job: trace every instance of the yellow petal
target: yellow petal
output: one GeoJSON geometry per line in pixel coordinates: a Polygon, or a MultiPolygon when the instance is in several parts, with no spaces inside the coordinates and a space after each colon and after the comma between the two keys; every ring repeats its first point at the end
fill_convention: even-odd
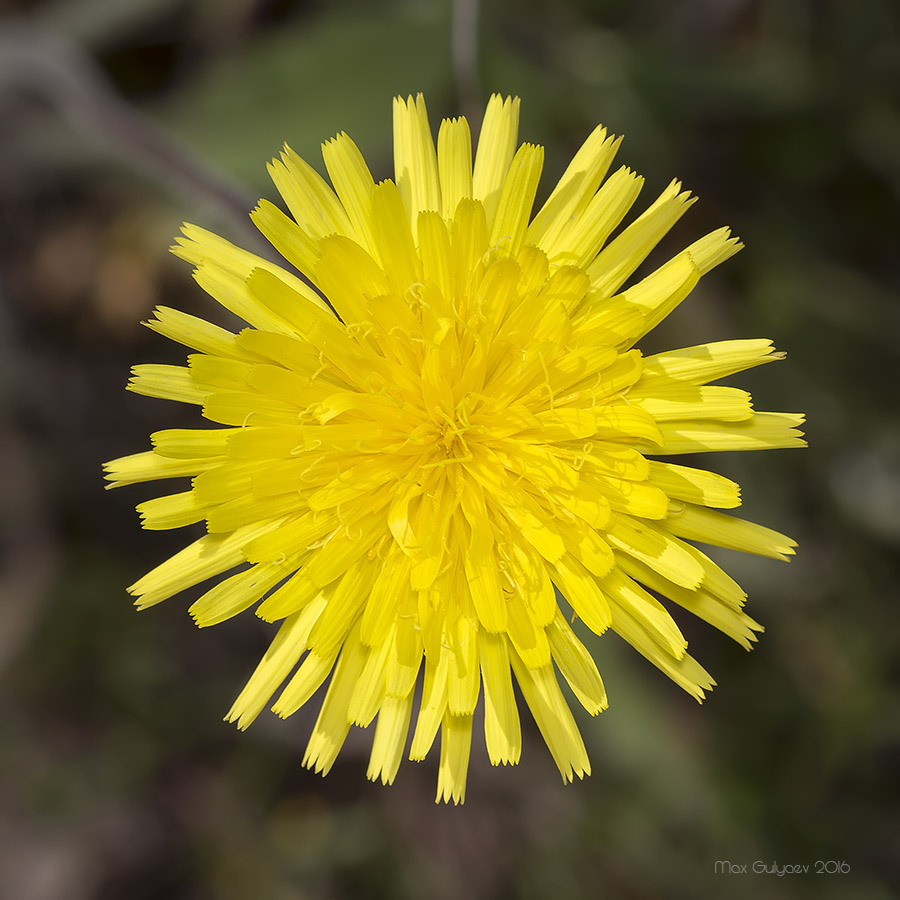
{"type": "Polygon", "coordinates": [[[519,98],[503,98],[498,94],[493,94],[488,102],[478,142],[473,174],[473,197],[483,202],[488,224],[492,224],[502,190],[516,147],[519,117],[519,98]]]}
{"type": "Polygon", "coordinates": [[[399,550],[396,544],[392,543],[383,564],[380,569],[366,603],[362,618],[361,629],[361,640],[370,647],[379,646],[386,638],[399,609],[402,599],[408,595],[410,589],[409,582],[410,558],[399,550]]]}
{"type": "Polygon", "coordinates": [[[260,200],[256,209],[251,212],[251,218],[259,230],[281,255],[311,280],[315,280],[315,268],[319,255],[315,239],[273,204],[265,200],[260,200]]]}
{"type": "MultiPolygon", "coordinates": [[[[358,612],[366,601],[374,579],[374,571],[366,558],[356,561],[348,566],[335,586],[327,590],[328,602],[312,630],[308,641],[310,648],[323,655],[343,641],[352,623],[356,621],[358,612]]],[[[315,582],[315,575],[310,575],[311,566],[307,566],[307,576],[315,582]]]]}
{"type": "Polygon", "coordinates": [[[699,549],[676,538],[672,538],[678,543],[699,563],[704,572],[702,587],[717,598],[737,609],[743,605],[747,596],[738,583],[699,549]]]}
{"type": "Polygon", "coordinates": [[[441,753],[436,801],[452,802],[456,805],[464,802],[471,743],[472,715],[457,715],[447,712],[444,716],[442,726],[441,753]]]}
{"type": "Polygon", "coordinates": [[[344,645],[303,759],[303,765],[319,773],[326,774],[333,764],[346,738],[350,725],[348,710],[354,688],[363,668],[367,651],[359,641],[358,627],[351,631],[344,645]]]}
{"type": "Polygon", "coordinates": [[[269,648],[224,719],[229,722],[236,722],[239,729],[244,730],[254,721],[274,692],[293,668],[306,648],[306,642],[309,632],[325,605],[325,601],[323,597],[317,602],[313,602],[301,611],[285,619],[269,648]]]}
{"type": "Polygon", "coordinates": [[[466,616],[460,616],[445,632],[453,657],[448,676],[448,709],[453,716],[470,715],[474,712],[480,688],[480,680],[478,654],[478,629],[466,616]]]}
{"type": "Polygon", "coordinates": [[[612,296],[645,259],[660,240],[695,201],[687,191],[681,192],[681,183],[676,180],[672,182],[654,203],[644,213],[603,249],[586,270],[592,281],[591,295],[598,299],[612,296]]]}
{"type": "Polygon", "coordinates": [[[247,355],[236,345],[236,336],[225,329],[189,314],[160,305],[153,310],[154,318],[144,324],[152,330],[170,339],[196,350],[218,356],[229,356],[242,358],[247,355]]]}
{"type": "Polygon", "coordinates": [[[587,303],[578,309],[573,322],[572,345],[589,348],[599,344],[624,348],[633,344],[633,335],[644,329],[644,316],[636,306],[624,300],[620,296],[608,299],[599,304],[587,303]]]}
{"type": "Polygon", "coordinates": [[[480,636],[479,643],[481,670],[485,693],[485,739],[491,765],[517,764],[521,753],[521,730],[517,706],[513,691],[509,656],[505,636],[487,633],[480,636]]]}
{"type": "Polygon", "coordinates": [[[221,465],[197,476],[193,482],[193,489],[199,501],[212,505],[230,501],[246,492],[251,486],[254,467],[251,463],[227,461],[221,465]]]}
{"type": "Polygon", "coordinates": [[[723,227],[707,235],[690,245],[687,250],[702,273],[705,274],[728,259],[744,247],[738,238],[730,236],[730,228],[723,227]]]}
{"type": "Polygon", "coordinates": [[[644,358],[643,381],[649,382],[655,378],[662,377],[698,384],[704,384],[755,366],[785,358],[784,354],[775,352],[771,341],[763,339],[715,342],[667,352],[644,358]]]}
{"type": "Polygon", "coordinates": [[[151,441],[157,454],[170,459],[202,459],[223,456],[227,452],[229,438],[234,434],[234,429],[169,429],[151,434],[151,441]]]}
{"type": "Polygon", "coordinates": [[[573,469],[555,455],[550,449],[530,443],[505,441],[497,443],[496,455],[499,460],[512,471],[539,485],[554,488],[574,489],[577,483],[577,475],[573,469]]]}
{"type": "Polygon", "coordinates": [[[142,527],[148,530],[163,530],[181,527],[201,521],[205,516],[208,506],[199,502],[193,491],[189,491],[156,498],[140,503],[136,508],[141,517],[142,527]]]}
{"type": "Polygon", "coordinates": [[[137,598],[136,605],[140,608],[145,608],[166,599],[172,595],[242,563],[245,559],[242,549],[246,544],[274,530],[281,524],[280,520],[257,523],[226,535],[206,535],[172,556],[128,588],[128,592],[137,598]]]}
{"type": "Polygon", "coordinates": [[[426,658],[421,705],[410,751],[410,759],[416,761],[424,759],[431,747],[445,714],[448,692],[448,678],[452,661],[452,653],[447,647],[441,647],[437,659],[426,658]]]}
{"type": "Polygon", "coordinates": [[[708,506],[723,508],[733,508],[740,505],[740,487],[734,482],[718,474],[704,470],[656,461],[649,461],[649,482],[663,491],[671,498],[708,506]]]}
{"type": "Polygon", "coordinates": [[[501,495],[498,499],[501,504],[502,510],[523,536],[538,552],[545,559],[552,563],[558,561],[565,552],[565,543],[553,525],[551,517],[530,497],[522,492],[510,492],[505,496],[501,495]]]}
{"type": "Polygon", "coordinates": [[[659,429],[662,436],[659,452],[665,455],[732,450],[756,450],[805,447],[806,443],[797,427],[804,422],[804,416],[799,414],[760,412],[754,412],[752,418],[737,422],[700,421],[680,421],[660,423],[659,429]]]}
{"type": "Polygon", "coordinates": [[[577,523],[572,523],[561,521],[557,526],[566,543],[568,551],[586,567],[591,574],[601,577],[607,574],[614,565],[613,553],[607,543],[591,528],[586,528],[577,523]]]}
{"type": "Polygon", "coordinates": [[[794,555],[795,541],[769,528],[726,514],[685,502],[673,510],[662,524],[671,533],[683,538],[787,561],[788,557],[794,555]]]}
{"type": "Polygon", "coordinates": [[[439,174],[441,201],[441,212],[445,220],[451,219],[461,199],[472,198],[473,181],[472,147],[469,125],[465,118],[443,119],[438,135],[437,158],[439,174]]]}
{"type": "Polygon", "coordinates": [[[595,472],[584,474],[582,480],[607,498],[611,509],[643,518],[656,519],[663,519],[667,514],[669,507],[668,497],[659,487],[646,483],[620,479],[595,472]]]}
{"type": "Polygon", "coordinates": [[[410,95],[405,101],[400,97],[395,97],[393,106],[394,120],[394,155],[395,181],[408,214],[410,226],[415,230],[419,212],[426,210],[441,211],[441,187],[438,175],[438,161],[428,119],[424,98],[420,92],[414,100],[410,95]]]}
{"type": "Polygon", "coordinates": [[[351,235],[352,226],[342,205],[332,190],[314,168],[285,145],[280,159],[273,160],[268,167],[269,174],[288,206],[298,225],[316,239],[335,233],[351,235]]]}
{"type": "Polygon", "coordinates": [[[277,527],[269,529],[260,536],[246,542],[243,548],[247,560],[251,562],[278,561],[283,555],[292,555],[303,551],[326,536],[340,523],[334,511],[323,513],[306,513],[287,521],[282,520],[277,527]]]}
{"type": "MultiPolygon", "coordinates": [[[[511,260],[499,259],[491,264],[486,270],[484,279],[478,287],[475,302],[476,308],[495,326],[491,331],[499,328],[509,308],[515,301],[520,272],[519,266],[511,260]]],[[[470,385],[469,371],[478,359],[484,366],[484,355],[479,356],[479,351],[483,349],[484,343],[479,341],[467,363],[464,379],[468,390],[479,389],[484,382],[483,373],[477,388],[470,385]]]]}
{"type": "Polygon", "coordinates": [[[246,361],[201,354],[192,354],[188,356],[190,378],[196,386],[204,391],[219,390],[231,390],[242,391],[247,389],[249,376],[253,369],[253,364],[246,361]]]}
{"type": "Polygon", "coordinates": [[[596,634],[602,634],[610,625],[610,613],[608,604],[595,579],[584,566],[571,556],[566,555],[552,566],[551,575],[554,582],[579,618],[596,634]]]}
{"type": "Polygon", "coordinates": [[[717,420],[730,422],[745,421],[754,416],[750,394],[740,389],[720,386],[698,386],[672,381],[665,383],[655,382],[655,389],[648,388],[640,393],[636,390],[628,393],[629,402],[651,414],[657,422],[680,420],[702,421],[707,420],[717,420]]]}
{"type": "Polygon", "coordinates": [[[295,490],[277,496],[260,498],[247,493],[239,492],[237,496],[217,506],[208,507],[204,515],[207,521],[207,529],[210,534],[228,532],[264,519],[288,516],[305,511],[306,505],[295,490]]]}
{"type": "Polygon", "coordinates": [[[413,615],[416,606],[410,597],[402,607],[394,632],[394,644],[388,660],[386,672],[386,690],[389,696],[403,697],[409,695],[415,685],[422,660],[424,647],[421,630],[413,615]]]}
{"type": "Polygon", "coordinates": [[[588,651],[574,633],[562,613],[558,609],[555,618],[547,629],[547,633],[554,661],[578,699],[584,707],[591,715],[595,715],[607,708],[608,704],[606,692],[601,678],[593,659],[588,651]]]}
{"type": "Polygon", "coordinates": [[[188,610],[198,627],[206,627],[221,623],[247,609],[259,600],[296,568],[296,560],[288,560],[282,564],[266,563],[253,566],[220,582],[193,603],[188,610]]]}
{"type": "MultiPolygon", "coordinates": [[[[236,336],[235,343],[239,350],[252,357],[254,361],[260,361],[260,357],[270,362],[275,362],[287,368],[310,375],[323,367],[323,360],[320,351],[307,341],[298,335],[290,335],[282,333],[263,332],[252,329],[245,329],[236,336]]],[[[328,367],[328,376],[336,380],[336,373],[333,367],[328,367]]]]}
{"type": "Polygon", "coordinates": [[[490,240],[491,245],[501,247],[504,252],[515,258],[521,250],[539,181],[543,162],[543,147],[530,144],[523,144],[514,157],[502,189],[498,203],[490,240]]]}
{"type": "Polygon", "coordinates": [[[613,231],[620,223],[636,200],[645,180],[624,166],[613,174],[593,197],[587,207],[576,220],[570,221],[555,243],[542,242],[541,245],[555,264],[585,267],[594,259],[613,231]]]}
{"type": "Polygon", "coordinates": [[[481,282],[479,264],[488,247],[488,225],[485,208],[481,202],[463,199],[456,209],[451,230],[451,265],[452,279],[449,297],[455,302],[455,310],[457,315],[464,318],[467,314],[467,304],[470,285],[473,281],[481,282]]]}
{"type": "Polygon", "coordinates": [[[341,529],[331,536],[315,554],[306,567],[306,576],[321,587],[331,583],[335,578],[344,573],[349,565],[367,552],[377,540],[386,534],[384,523],[384,503],[373,503],[374,511],[364,515],[354,521],[346,522],[341,529]]]}
{"type": "Polygon", "coordinates": [[[595,379],[619,358],[614,347],[602,344],[596,344],[591,346],[575,348],[553,361],[549,368],[550,379],[556,391],[561,392],[586,379],[595,379]]]}
{"type": "Polygon", "coordinates": [[[628,576],[616,568],[602,582],[609,603],[613,620],[615,622],[618,610],[624,609],[635,624],[639,627],[664,651],[677,660],[685,655],[687,642],[677,625],[662,605],[628,576]]]}
{"type": "Polygon", "coordinates": [[[265,396],[259,393],[248,392],[224,392],[208,393],[203,402],[203,416],[213,422],[241,427],[252,425],[291,425],[297,423],[299,410],[294,404],[265,396]]]}
{"type": "Polygon", "coordinates": [[[291,577],[260,604],[256,611],[256,615],[264,621],[271,622],[288,617],[304,609],[310,604],[327,603],[330,598],[331,590],[322,591],[317,585],[307,578],[302,569],[291,577]]]}
{"type": "Polygon", "coordinates": [[[385,293],[389,290],[388,281],[379,265],[359,243],[346,237],[335,235],[323,239],[319,245],[321,256],[316,265],[316,277],[324,292],[345,323],[365,321],[366,316],[365,300],[385,293]]]}
{"type": "Polygon", "coordinates": [[[661,432],[652,416],[642,410],[623,404],[612,403],[594,410],[596,425],[595,436],[606,441],[626,440],[631,437],[653,444],[660,444],[661,432]]]}
{"type": "MultiPolygon", "coordinates": [[[[426,294],[430,300],[428,307],[433,310],[433,320],[446,315],[452,310],[448,299],[453,291],[451,265],[451,254],[450,233],[443,219],[437,213],[425,212],[419,215],[418,230],[419,254],[422,261],[423,279],[435,289],[426,294]]],[[[425,300],[424,293],[421,300],[425,300]]]]}
{"type": "MultiPolygon", "coordinates": [[[[421,283],[422,277],[421,265],[415,247],[413,234],[397,187],[389,180],[376,186],[372,193],[372,218],[376,247],[391,291],[404,302],[408,302],[408,293],[413,286],[421,283]]],[[[386,293],[387,289],[371,292],[372,296],[386,293]]]]}
{"type": "Polygon", "coordinates": [[[582,738],[568,706],[560,690],[552,665],[530,670],[513,650],[510,657],[519,686],[565,783],[573,781],[576,774],[580,779],[590,774],[590,765],[582,738]]]}
{"type": "Polygon", "coordinates": [[[413,696],[411,691],[404,697],[387,696],[380,708],[366,777],[373,781],[380,779],[383,785],[392,784],[399,768],[409,727],[413,696]]]}
{"type": "Polygon", "coordinates": [[[586,466],[586,473],[597,472],[623,479],[634,481],[643,481],[648,478],[650,471],[649,462],[642,454],[632,448],[614,443],[601,442],[594,440],[583,446],[587,452],[584,458],[586,466]]]}
{"type": "Polygon", "coordinates": [[[676,659],[649,636],[643,627],[625,607],[617,605],[613,612],[612,628],[647,659],[698,701],[702,702],[707,692],[716,684],[709,674],[693,657],[686,653],[680,659],[676,659]]]}
{"type": "Polygon", "coordinates": [[[291,715],[308,701],[324,682],[333,669],[339,648],[335,647],[323,655],[314,650],[309,653],[285,687],[272,709],[280,717],[285,718],[291,715]]]}
{"type": "Polygon", "coordinates": [[[176,477],[193,476],[220,465],[223,458],[187,458],[183,459],[167,458],[153,451],[146,451],[109,461],[103,464],[106,479],[111,482],[106,488],[112,488],[128,484],[176,477]]]}
{"type": "Polygon", "coordinates": [[[172,252],[196,266],[194,276],[198,284],[226,308],[256,327],[277,331],[283,329],[283,325],[249,296],[245,287],[247,279],[252,271],[258,268],[266,271],[313,305],[324,311],[328,308],[315,291],[298,278],[277,265],[246,251],[210,232],[193,225],[185,224],[182,229],[184,237],[178,239],[172,252]]]}
{"type": "Polygon", "coordinates": [[[373,647],[367,656],[363,670],[351,697],[348,714],[352,722],[363,727],[368,727],[377,714],[386,696],[385,674],[388,659],[393,647],[393,632],[390,633],[380,646],[373,647]]]}
{"type": "Polygon", "coordinates": [[[550,648],[544,628],[537,625],[532,616],[529,608],[521,596],[511,595],[508,604],[508,623],[507,632],[509,639],[525,665],[531,668],[537,668],[549,664],[551,660],[550,648]]]}
{"type": "Polygon", "coordinates": [[[678,542],[654,523],[646,523],[626,515],[618,515],[606,530],[606,538],[612,546],[647,564],[677,584],[689,588],[696,588],[704,578],[703,566],[678,542]]]}
{"type": "Polygon", "coordinates": [[[371,254],[375,254],[375,244],[371,220],[370,196],[374,187],[374,181],[362,155],[356,145],[346,133],[342,132],[334,138],[322,144],[322,155],[336,193],[349,219],[352,229],[351,236],[371,254]]]}
{"type": "Polygon", "coordinates": [[[541,558],[529,545],[515,537],[509,539],[513,552],[507,559],[508,573],[520,595],[527,603],[535,625],[540,628],[545,628],[553,619],[557,610],[556,596],[551,579],[541,558]]]}
{"type": "Polygon", "coordinates": [[[488,515],[482,490],[475,481],[467,485],[461,497],[460,507],[469,527],[470,541],[464,560],[467,581],[479,620],[488,632],[501,632],[506,629],[507,619],[506,601],[503,592],[493,546],[493,530],[488,515]]]}
{"type": "Polygon", "coordinates": [[[634,305],[644,315],[641,329],[629,336],[631,344],[653,329],[676,308],[690,293],[696,285],[702,272],[688,252],[684,251],[649,275],[637,284],[618,295],[621,300],[634,305]]]}
{"type": "Polygon", "coordinates": [[[668,598],[721,631],[749,650],[756,639],[756,632],[763,631],[762,627],[739,608],[716,596],[703,588],[688,590],[672,583],[647,566],[629,557],[621,556],[619,562],[621,569],[633,578],[664,597],[668,598]]]}
{"type": "Polygon", "coordinates": [[[150,364],[132,366],[132,377],[126,387],[130,391],[147,396],[187,403],[202,405],[211,390],[198,386],[193,380],[189,369],[178,366],[150,364]]]}
{"type": "Polygon", "coordinates": [[[544,248],[550,253],[558,246],[560,233],[566,231],[569,224],[578,220],[599,187],[621,143],[621,138],[607,135],[607,129],[598,125],[575,155],[544,205],[534,218],[528,230],[528,241],[544,248]]]}
{"type": "Polygon", "coordinates": [[[609,522],[611,509],[609,501],[602,493],[590,484],[582,477],[576,489],[572,491],[566,491],[559,489],[547,493],[550,499],[583,520],[594,529],[603,529],[609,522]]]}

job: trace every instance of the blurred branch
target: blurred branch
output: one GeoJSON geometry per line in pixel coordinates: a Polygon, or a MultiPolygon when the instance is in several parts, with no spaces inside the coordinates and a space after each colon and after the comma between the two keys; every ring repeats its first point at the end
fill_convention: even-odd
{"type": "Polygon", "coordinates": [[[181,4],[184,0],[129,0],[125,2],[110,2],[106,0],[50,0],[39,5],[31,15],[31,19],[39,25],[42,30],[57,34],[63,34],[82,45],[90,45],[109,40],[143,25],[150,16],[164,15],[181,4]]]}
{"type": "Polygon", "coordinates": [[[459,104],[462,112],[471,122],[478,121],[481,104],[481,89],[478,71],[478,36],[479,0],[453,0],[452,41],[452,57],[459,104]]]}
{"type": "Polygon", "coordinates": [[[127,167],[141,169],[178,200],[178,206],[210,205],[232,222],[235,230],[259,252],[265,244],[249,222],[248,213],[254,204],[251,194],[211,169],[207,162],[196,157],[146,117],[116,95],[108,80],[90,58],[73,43],[60,35],[22,26],[8,29],[0,38],[0,93],[13,89],[40,97],[68,120],[73,127],[93,141],[101,140],[127,167]],[[185,195],[192,199],[185,203],[185,195]]]}

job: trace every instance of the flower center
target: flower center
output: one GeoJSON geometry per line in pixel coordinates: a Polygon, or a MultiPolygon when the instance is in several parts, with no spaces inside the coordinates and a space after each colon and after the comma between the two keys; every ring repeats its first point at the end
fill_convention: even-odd
{"type": "Polygon", "coordinates": [[[438,466],[464,462],[472,458],[470,442],[484,429],[480,426],[472,425],[469,420],[468,411],[468,398],[464,397],[452,412],[448,412],[441,406],[435,406],[432,411],[435,430],[433,436],[436,461],[431,464],[438,466]]]}

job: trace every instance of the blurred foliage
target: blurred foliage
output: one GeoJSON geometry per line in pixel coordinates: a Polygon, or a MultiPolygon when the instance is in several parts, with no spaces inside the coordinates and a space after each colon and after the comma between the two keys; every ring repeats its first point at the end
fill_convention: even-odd
{"type": "Polygon", "coordinates": [[[267,179],[261,162],[275,156],[285,141],[304,158],[318,160],[320,143],[340,131],[350,132],[372,167],[385,173],[391,160],[390,129],[385,127],[386,98],[423,90],[435,106],[447,106],[448,76],[450,71],[449,10],[444,4],[412,6],[387,18],[377,5],[360,5],[356,8],[299,18],[250,42],[165,103],[163,119],[200,152],[244,180],[264,190],[267,179]],[[235,136],[234,121],[241,122],[240,136],[235,136]]]}
{"type": "Polygon", "coordinates": [[[242,619],[198,634],[177,599],[136,616],[122,587],[184,542],[180,534],[141,534],[132,507],[153,489],[101,493],[100,461],[143,448],[152,429],[196,422],[191,412],[120,390],[131,362],[176,361],[179,354],[137,325],[158,301],[225,321],[164,250],[184,218],[249,241],[247,225],[215,199],[215,184],[273,197],[264,166],[285,141],[318,166],[318,142],[344,129],[358,141],[378,178],[390,175],[390,96],[424,89],[433,120],[477,108],[452,65],[450,3],[257,0],[17,0],[0,21],[0,448],[4,481],[0,497],[0,696],[2,700],[0,859],[5,896],[42,900],[416,897],[620,898],[888,898],[900,891],[898,597],[900,526],[900,431],[896,393],[900,333],[898,200],[900,196],[900,10],[894,0],[558,0],[484,0],[478,32],[480,87],[522,96],[522,138],[547,145],[545,194],[582,138],[599,120],[627,137],[619,158],[647,175],[647,198],[677,175],[702,197],[657,256],[727,222],[748,245],[645,343],[645,349],[756,335],[773,338],[790,361],[741,376],[760,408],[808,411],[809,451],[713,458],[710,463],[743,484],[746,515],[797,537],[801,552],[790,566],[722,553],[768,630],[751,656],[708,628],[680,617],[693,651],[720,683],[702,709],[610,636],[591,644],[610,692],[611,709],[581,723],[595,770],[591,780],[564,788],[533,727],[520,767],[492,770],[476,738],[466,806],[458,809],[432,806],[436,761],[404,765],[390,790],[364,781],[369,734],[357,732],[325,781],[299,767],[316,704],[284,723],[265,715],[244,735],[219,722],[268,640],[267,626],[242,619]],[[138,114],[170,135],[183,157],[219,174],[220,182],[197,186],[111,133],[24,72],[10,85],[2,54],[31,40],[24,26],[66,38],[138,114]],[[811,865],[809,875],[714,875],[715,860],[811,865]],[[815,860],[846,860],[850,874],[814,875],[815,860]]]}

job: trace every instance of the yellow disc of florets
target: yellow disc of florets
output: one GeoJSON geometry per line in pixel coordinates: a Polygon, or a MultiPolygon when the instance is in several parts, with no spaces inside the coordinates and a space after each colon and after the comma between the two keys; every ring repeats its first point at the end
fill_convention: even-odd
{"type": "Polygon", "coordinates": [[[787,559],[795,545],[781,534],[718,511],[740,505],[739,486],[714,473],[653,458],[685,453],[801,446],[798,415],[756,412],[746,391],[712,384],[727,375],[780,358],[767,340],[725,341],[644,357],[634,345],[687,297],[702,276],[741,248],[726,228],[705,236],[636,283],[624,285],[693,200],[676,180],[627,227],[620,227],[644,181],[627,167],[607,175],[620,142],[599,127],[587,140],[535,217],[531,215],[543,161],[542,147],[517,144],[518,101],[494,96],[488,105],[475,157],[465,119],[443,121],[435,146],[421,96],[394,104],[395,178],[376,184],[355,144],[343,133],[322,146],[331,186],[288,147],[269,169],[291,215],[262,200],[252,220],[303,278],[194,226],[186,226],[175,252],[193,264],[197,283],[250,326],[236,334],[174,310],[160,307],[149,327],[193,349],[186,366],[137,365],[129,387],[136,392],[196,404],[218,428],[156,432],[152,450],[106,464],[113,485],[189,475],[190,489],[139,505],[145,528],[171,528],[205,521],[207,533],[129,588],[142,608],[233,569],[190,607],[198,625],[212,625],[254,606],[259,617],[282,624],[268,652],[227,715],[243,729],[286,681],[273,710],[289,716],[331,678],[304,762],[318,772],[330,769],[352,724],[368,727],[377,717],[368,777],[392,782],[405,748],[420,671],[422,688],[409,756],[422,760],[441,731],[438,798],[460,802],[464,797],[473,719],[483,689],[485,742],[492,764],[516,763],[522,748],[513,675],[565,781],[590,772],[586,750],[559,683],[560,674],[592,716],[606,707],[606,693],[596,666],[570,624],[576,618],[597,635],[611,629],[699,700],[712,685],[660,597],[701,617],[748,648],[761,627],[743,612],[744,591],[694,541],[787,559]]]}

